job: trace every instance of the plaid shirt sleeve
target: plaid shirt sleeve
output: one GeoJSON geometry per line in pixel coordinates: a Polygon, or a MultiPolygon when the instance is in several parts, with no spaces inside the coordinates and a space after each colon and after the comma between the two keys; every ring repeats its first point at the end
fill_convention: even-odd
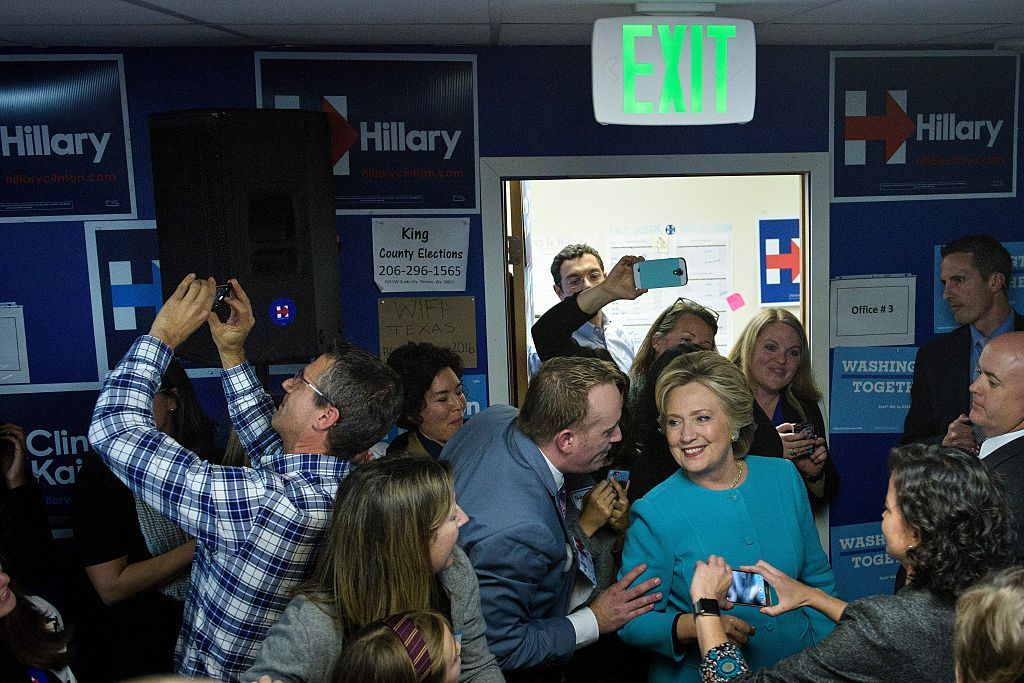
{"type": "MultiPolygon", "coordinates": [[[[266,488],[266,480],[258,470],[213,466],[157,430],[152,413],[153,398],[172,355],[171,349],[154,337],[142,336],[132,346],[118,365],[106,376],[89,431],[89,441],[111,470],[147,503],[213,549],[233,550],[246,540],[259,510],[259,503],[266,488]]],[[[239,412],[262,418],[269,428],[269,415],[254,406],[239,412]]],[[[243,419],[236,426],[240,433],[253,434],[243,419]]]]}
{"type": "Polygon", "coordinates": [[[275,408],[272,400],[263,389],[251,365],[246,362],[224,371],[223,386],[229,409],[229,415],[240,442],[247,454],[253,467],[260,466],[262,458],[269,454],[282,453],[283,446],[279,435],[272,429],[271,422],[275,408]]]}

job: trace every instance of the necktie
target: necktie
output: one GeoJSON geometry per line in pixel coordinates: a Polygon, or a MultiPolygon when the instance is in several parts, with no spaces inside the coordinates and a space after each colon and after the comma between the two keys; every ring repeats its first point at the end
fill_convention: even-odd
{"type": "MultiPolygon", "coordinates": [[[[987,438],[983,430],[978,425],[971,423],[972,430],[975,442],[979,447],[987,438]]],[[[979,358],[986,345],[990,342],[992,338],[988,336],[983,336],[976,342],[976,346],[979,358]]],[[[981,370],[976,370],[975,375],[977,377],[981,370]]]]}
{"type": "Polygon", "coordinates": [[[557,498],[559,510],[563,520],[567,511],[567,494],[566,489],[564,483],[558,490],[557,494],[557,498]]]}

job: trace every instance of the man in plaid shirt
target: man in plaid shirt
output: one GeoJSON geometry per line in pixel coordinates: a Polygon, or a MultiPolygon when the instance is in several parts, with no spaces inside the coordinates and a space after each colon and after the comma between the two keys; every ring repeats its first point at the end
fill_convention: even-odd
{"type": "Polygon", "coordinates": [[[236,280],[231,280],[230,317],[225,324],[210,312],[217,283],[188,275],[160,310],[148,334],[139,338],[105,379],[89,433],[90,442],[109,467],[135,494],[198,539],[182,629],[175,656],[177,672],[187,676],[234,680],[253,663],[260,641],[288,603],[290,591],[310,573],[328,524],[337,487],[352,466],[348,459],[375,443],[392,425],[402,405],[399,378],[379,359],[348,344],[337,345],[284,383],[285,397],[277,411],[244,356],[243,342],[255,323],[249,299],[236,280]],[[233,425],[250,458],[251,468],[221,467],[207,463],[157,430],[152,413],[153,400],[173,350],[206,322],[209,326],[224,368],[223,384],[233,425]]]}

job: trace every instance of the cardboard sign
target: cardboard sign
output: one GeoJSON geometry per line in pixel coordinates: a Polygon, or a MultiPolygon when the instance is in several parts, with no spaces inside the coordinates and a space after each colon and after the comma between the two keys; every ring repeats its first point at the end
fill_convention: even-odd
{"type": "Polygon", "coordinates": [[[449,348],[461,358],[466,368],[478,368],[476,338],[475,298],[466,296],[456,297],[379,298],[380,357],[385,359],[395,349],[409,342],[428,342],[440,347],[449,348]]]}

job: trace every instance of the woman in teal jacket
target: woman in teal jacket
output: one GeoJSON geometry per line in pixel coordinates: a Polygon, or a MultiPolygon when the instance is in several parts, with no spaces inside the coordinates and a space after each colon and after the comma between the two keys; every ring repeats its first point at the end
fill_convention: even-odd
{"type": "MultiPolygon", "coordinates": [[[[689,585],[696,562],[713,554],[722,555],[731,566],[752,565],[763,558],[804,583],[834,594],[834,576],[820,545],[803,482],[791,462],[777,458],[745,457],[755,430],[752,414],[753,397],[740,370],[715,352],[695,352],[675,359],[660,376],[655,392],[661,423],[671,452],[681,469],[633,505],[631,522],[623,554],[624,568],[647,562],[645,577],[662,576],[664,597],[652,611],[629,622],[619,633],[626,642],[653,652],[649,681],[699,681],[701,654],[697,647],[689,585]]],[[[743,653],[753,669],[770,665],[825,638],[835,625],[817,611],[802,608],[773,618],[760,613],[758,607],[736,605],[723,620],[728,636],[742,646],[743,653]]]]}

